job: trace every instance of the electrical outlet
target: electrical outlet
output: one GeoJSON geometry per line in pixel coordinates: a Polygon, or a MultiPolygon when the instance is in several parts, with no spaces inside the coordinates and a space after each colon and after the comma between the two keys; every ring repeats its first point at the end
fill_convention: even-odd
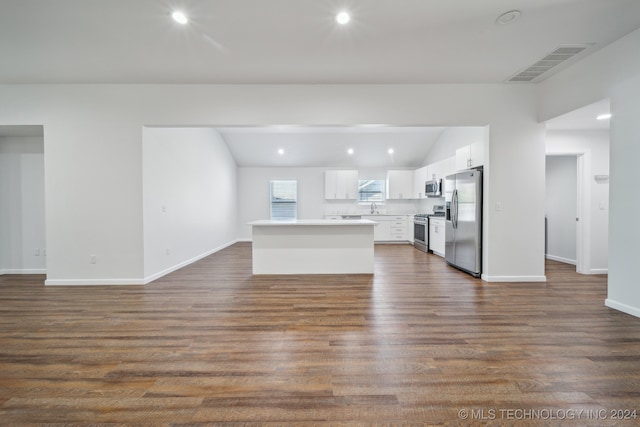
{"type": "Polygon", "coordinates": [[[96,255],[90,255],[90,263],[93,264],[97,264],[97,259],[96,255]]]}
{"type": "Polygon", "coordinates": [[[166,255],[171,255],[171,250],[172,249],[168,248],[166,250],[166,255]]]}
{"type": "Polygon", "coordinates": [[[495,211],[499,212],[503,211],[503,206],[502,202],[495,202],[495,211]]]}
{"type": "Polygon", "coordinates": [[[35,256],[40,256],[40,250],[39,248],[35,248],[35,253],[34,251],[35,256]]]}
{"type": "Polygon", "coordinates": [[[46,248],[43,248],[42,251],[42,255],[45,256],[47,255],[46,248]]]}

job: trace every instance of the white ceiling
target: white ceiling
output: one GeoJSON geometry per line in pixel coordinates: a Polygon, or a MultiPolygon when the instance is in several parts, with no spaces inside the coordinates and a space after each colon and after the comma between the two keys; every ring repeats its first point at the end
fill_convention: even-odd
{"type": "Polygon", "coordinates": [[[568,62],[575,61],[640,27],[640,0],[404,0],[400,1],[346,0],[0,0],[0,83],[333,83],[499,83],[537,61],[560,45],[594,44],[584,53],[568,62]],[[170,19],[172,6],[180,7],[192,18],[192,23],[182,27],[170,19]],[[494,24],[499,14],[518,8],[522,13],[520,19],[508,25],[494,24]],[[352,12],[352,23],[340,27],[333,18],[342,9],[352,12]]]}
{"type": "MultiPolygon", "coordinates": [[[[405,0],[401,1],[331,0],[0,0],[0,83],[273,83],[277,84],[420,83],[500,83],[562,45],[592,45],[585,53],[556,68],[559,70],[640,27],[640,0],[405,0]],[[496,25],[495,20],[502,13],[515,9],[522,11],[520,19],[508,25],[496,25]],[[184,10],[193,21],[182,27],[169,18],[174,7],[184,10]],[[339,27],[333,16],[342,9],[352,13],[352,24],[339,27]]],[[[354,127],[305,127],[219,128],[239,166],[419,167],[443,128],[354,127]],[[350,146],[356,151],[352,157],[345,153],[350,146]],[[386,152],[391,146],[396,152],[391,156],[386,152]],[[278,147],[285,150],[283,157],[277,154],[278,147]]],[[[609,124],[593,120],[595,105],[547,122],[548,129],[586,129],[609,124]]],[[[0,136],[22,136],[43,130],[26,127],[0,127],[0,136]]]]}
{"type": "Polygon", "coordinates": [[[268,127],[228,127],[216,128],[221,134],[238,165],[242,167],[345,167],[364,168],[387,167],[419,167],[423,165],[428,152],[445,128],[439,127],[352,126],[348,127],[277,126],[268,127]],[[346,153],[350,147],[354,150],[353,156],[346,153]],[[393,148],[394,154],[388,154],[389,148],[393,148]],[[285,150],[283,155],[278,154],[279,149],[285,150]]]}

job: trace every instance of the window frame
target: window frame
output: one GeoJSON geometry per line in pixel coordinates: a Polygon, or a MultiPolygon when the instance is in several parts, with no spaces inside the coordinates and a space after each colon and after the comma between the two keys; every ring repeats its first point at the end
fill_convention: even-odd
{"type": "Polygon", "coordinates": [[[358,179],[357,201],[359,205],[369,205],[375,203],[378,205],[384,205],[386,198],[387,194],[386,181],[385,179],[358,179]],[[370,182],[376,182],[380,189],[381,190],[371,194],[380,194],[380,200],[373,200],[369,199],[365,200],[362,200],[362,195],[366,193],[361,190],[370,182]]]}
{"type": "MultiPolygon", "coordinates": [[[[271,179],[269,182],[269,200],[270,220],[275,221],[296,221],[298,217],[298,183],[296,179],[271,179]],[[274,185],[279,185],[276,183],[293,183],[295,187],[294,193],[295,197],[292,202],[284,201],[278,202],[274,200],[274,185]],[[274,207],[276,207],[280,204],[284,206],[285,205],[293,205],[293,217],[289,216],[274,216],[274,207]]],[[[281,208],[284,212],[287,209],[283,207],[281,208]]]]}

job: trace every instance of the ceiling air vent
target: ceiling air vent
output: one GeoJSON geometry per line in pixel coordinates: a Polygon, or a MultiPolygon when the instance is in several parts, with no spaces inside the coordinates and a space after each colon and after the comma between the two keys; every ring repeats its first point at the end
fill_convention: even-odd
{"type": "Polygon", "coordinates": [[[507,81],[510,82],[532,82],[554,68],[588,49],[591,45],[580,45],[578,46],[563,46],[559,47],[532,65],[510,77],[507,81]]]}

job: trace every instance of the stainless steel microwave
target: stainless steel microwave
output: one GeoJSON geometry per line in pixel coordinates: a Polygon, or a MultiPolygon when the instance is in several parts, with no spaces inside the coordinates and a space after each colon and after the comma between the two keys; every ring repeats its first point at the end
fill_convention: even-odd
{"type": "Polygon", "coordinates": [[[428,197],[442,197],[442,179],[437,179],[439,180],[432,180],[426,181],[425,186],[425,195],[428,197]]]}

